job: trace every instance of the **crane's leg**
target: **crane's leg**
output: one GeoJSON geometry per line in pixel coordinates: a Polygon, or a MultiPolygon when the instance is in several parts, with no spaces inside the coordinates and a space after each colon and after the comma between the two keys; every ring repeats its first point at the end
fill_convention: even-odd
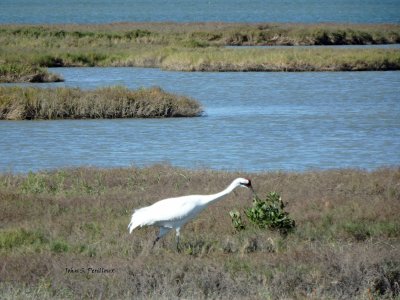
{"type": "Polygon", "coordinates": [[[171,228],[161,227],[160,226],[160,230],[159,233],[156,238],[153,242],[152,248],[154,248],[155,245],[158,240],[159,240],[166,234],[171,230],[171,228]]]}
{"type": "Polygon", "coordinates": [[[180,252],[181,251],[179,241],[180,243],[180,227],[177,227],[176,230],[176,247],[178,252],[180,252]]]}
{"type": "Polygon", "coordinates": [[[153,249],[156,243],[160,238],[157,236],[155,240],[153,242],[152,249],[153,249]]]}

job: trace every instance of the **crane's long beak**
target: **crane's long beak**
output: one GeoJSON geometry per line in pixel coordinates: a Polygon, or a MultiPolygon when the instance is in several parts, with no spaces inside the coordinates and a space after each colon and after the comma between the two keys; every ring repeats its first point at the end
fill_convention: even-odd
{"type": "Polygon", "coordinates": [[[248,188],[252,191],[253,194],[256,199],[260,199],[252,186],[251,184],[248,188]]]}

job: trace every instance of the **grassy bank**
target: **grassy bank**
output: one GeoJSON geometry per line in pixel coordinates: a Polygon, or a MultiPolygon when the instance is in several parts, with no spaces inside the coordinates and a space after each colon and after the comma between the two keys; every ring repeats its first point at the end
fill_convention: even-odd
{"type": "MultiPolygon", "coordinates": [[[[0,25],[0,72],[0,82],[28,81],[34,78],[45,78],[41,76],[35,76],[37,69],[45,67],[70,66],[127,66],[156,67],[173,70],[202,71],[302,71],[375,70],[400,70],[399,50],[360,49],[287,49],[283,50],[259,49],[223,49],[229,45],[331,45],[400,43],[400,25],[351,25],[319,24],[315,25],[293,24],[240,24],[218,23],[119,23],[117,24],[90,25],[0,25]],[[321,63],[328,60],[329,64],[321,63]]],[[[56,76],[52,80],[59,80],[56,76]]]]}
{"type": "Polygon", "coordinates": [[[262,45],[352,45],[400,43],[400,25],[394,24],[305,24],[282,23],[172,23],[122,23],[87,25],[0,25],[0,34],[2,45],[11,46],[18,44],[35,44],[41,47],[45,45],[46,47],[59,48],[63,46],[73,46],[82,47],[91,46],[110,47],[115,46],[128,47],[132,44],[142,44],[192,46],[262,45]]]}
{"type": "Polygon", "coordinates": [[[396,50],[369,49],[363,50],[348,49],[344,50],[338,49],[292,49],[276,49],[272,50],[258,49],[211,49],[185,50],[173,53],[164,59],[161,63],[162,68],[170,70],[191,71],[288,71],[292,72],[315,71],[363,71],[370,70],[379,71],[400,69],[400,51],[396,50]]]}
{"type": "Polygon", "coordinates": [[[7,82],[11,83],[18,82],[58,82],[63,81],[63,78],[56,74],[49,73],[46,69],[37,65],[28,64],[23,64],[22,62],[12,61],[2,61],[0,57],[0,82],[7,82]]]}
{"type": "Polygon", "coordinates": [[[188,117],[199,116],[202,112],[200,104],[196,101],[187,97],[171,94],[166,92],[159,88],[151,88],[147,89],[131,90],[121,87],[111,87],[101,88],[94,90],[83,90],[76,88],[63,88],[45,89],[29,87],[0,87],[0,119],[15,120],[30,119],[70,119],[93,118],[148,118],[171,117],[188,117]]]}
{"type": "Polygon", "coordinates": [[[185,298],[274,299],[278,298],[343,299],[387,299],[399,296],[400,272],[399,248],[400,244],[400,170],[396,168],[367,172],[359,170],[339,170],[299,173],[274,172],[258,174],[230,173],[204,170],[192,171],[163,166],[155,166],[146,168],[112,169],[107,170],[82,168],[20,175],[0,174],[0,292],[5,299],[24,298],[119,298],[152,299],[181,297],[185,298]],[[173,233],[151,250],[156,231],[151,228],[134,231],[132,235],[127,234],[127,226],[133,208],[144,206],[162,198],[179,195],[221,191],[238,175],[252,178],[254,187],[261,196],[273,190],[280,193],[292,218],[296,220],[296,230],[285,237],[273,232],[252,228],[236,233],[231,224],[229,211],[235,208],[240,211],[251,205],[251,193],[244,189],[238,189],[224,200],[211,206],[182,230],[182,253],[175,253],[173,233]]]}
{"type": "MultiPolygon", "coordinates": [[[[94,66],[133,67],[152,67],[175,71],[299,71],[375,71],[400,70],[400,50],[392,49],[322,49],[318,48],[310,49],[296,49],[292,48],[282,49],[233,49],[209,47],[205,48],[186,48],[146,46],[141,47],[136,46],[126,51],[109,52],[105,49],[89,50],[82,49],[65,52],[60,51],[35,53],[26,56],[22,53],[12,52],[12,56],[22,57],[32,63],[44,67],[64,66],[68,67],[83,66],[90,67],[94,66]]],[[[23,63],[12,60],[17,65],[23,63]]]]}

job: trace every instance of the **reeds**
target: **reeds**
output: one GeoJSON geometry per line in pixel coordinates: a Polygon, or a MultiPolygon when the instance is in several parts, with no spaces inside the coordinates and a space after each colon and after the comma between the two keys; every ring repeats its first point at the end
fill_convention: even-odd
{"type": "Polygon", "coordinates": [[[31,53],[29,57],[24,57],[34,64],[46,66],[90,66],[155,67],[167,70],[184,71],[287,71],[377,71],[400,70],[400,51],[395,49],[322,49],[318,48],[302,49],[291,48],[279,49],[248,49],[233,49],[209,47],[203,48],[147,47],[134,47],[128,51],[115,53],[109,53],[104,49],[90,50],[86,53],[83,49],[79,51],[75,50],[67,53],[56,52],[52,53],[31,53]]]}
{"type": "Polygon", "coordinates": [[[311,171],[302,173],[282,172],[269,172],[253,174],[199,170],[185,170],[162,165],[143,168],[109,169],[78,168],[23,174],[0,174],[0,292],[3,298],[147,298],[152,298],[297,299],[391,299],[399,296],[400,272],[399,248],[400,244],[400,169],[395,167],[372,171],[354,170],[311,171]],[[220,202],[211,206],[181,230],[182,253],[176,253],[174,233],[168,234],[155,248],[150,249],[157,229],[151,228],[136,230],[129,236],[127,228],[133,209],[149,205],[160,199],[187,194],[209,194],[223,190],[235,177],[249,176],[258,195],[263,196],[272,191],[279,192],[297,228],[286,236],[264,229],[249,228],[238,233],[232,227],[229,213],[234,207],[241,212],[252,203],[252,193],[245,189],[239,189],[220,202]],[[114,273],[92,273],[89,268],[115,269],[114,273]]]}
{"type": "Polygon", "coordinates": [[[161,64],[162,68],[170,70],[191,71],[361,71],[370,70],[379,71],[400,69],[400,51],[396,50],[370,49],[297,49],[290,48],[286,49],[199,49],[178,51],[166,57],[161,64]]]}
{"type": "Polygon", "coordinates": [[[20,62],[8,62],[0,60],[0,82],[7,82],[11,83],[16,82],[58,82],[63,81],[63,78],[56,74],[49,73],[46,69],[38,66],[39,65],[24,64],[20,62]]]}
{"type": "Polygon", "coordinates": [[[224,49],[225,45],[326,45],[399,43],[400,39],[400,25],[345,25],[323,24],[312,25],[296,24],[246,24],[202,23],[185,24],[167,23],[123,23],[121,24],[86,25],[0,25],[0,82],[51,81],[59,81],[59,77],[44,73],[43,67],[102,66],[127,66],[156,67],[172,70],[197,71],[337,71],[360,70],[400,70],[399,50],[363,49],[287,49],[224,49]]]}
{"type": "Polygon", "coordinates": [[[132,43],[141,44],[176,45],[180,44],[193,45],[218,45],[222,46],[231,45],[318,45],[377,44],[400,43],[400,26],[396,24],[365,24],[301,24],[279,23],[187,23],[124,23],[89,25],[0,25],[0,38],[4,45],[19,43],[35,43],[39,45],[45,44],[49,47],[59,48],[61,45],[65,47],[75,46],[79,47],[90,46],[127,46],[132,43]]]}
{"type": "Polygon", "coordinates": [[[15,120],[30,119],[62,119],[103,118],[151,118],[174,117],[188,117],[199,116],[202,111],[200,104],[196,101],[187,97],[170,94],[157,87],[146,89],[132,90],[122,87],[107,87],[94,90],[82,90],[78,88],[61,88],[43,89],[31,87],[0,87],[0,119],[15,120]]]}

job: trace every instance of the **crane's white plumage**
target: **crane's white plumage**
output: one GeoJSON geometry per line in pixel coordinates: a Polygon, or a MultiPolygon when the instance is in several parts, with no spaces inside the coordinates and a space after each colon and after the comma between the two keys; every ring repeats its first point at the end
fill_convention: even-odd
{"type": "Polygon", "coordinates": [[[179,243],[180,228],[208,206],[209,204],[222,198],[231,192],[237,187],[241,186],[253,189],[252,188],[250,180],[243,178],[237,178],[224,190],[218,193],[210,195],[192,195],[166,199],[158,201],[152,205],[135,210],[132,216],[130,224],[128,225],[129,233],[131,233],[135,228],[145,226],[156,226],[160,228],[160,231],[152,246],[163,236],[172,229],[176,229],[177,243],[179,243]]]}

